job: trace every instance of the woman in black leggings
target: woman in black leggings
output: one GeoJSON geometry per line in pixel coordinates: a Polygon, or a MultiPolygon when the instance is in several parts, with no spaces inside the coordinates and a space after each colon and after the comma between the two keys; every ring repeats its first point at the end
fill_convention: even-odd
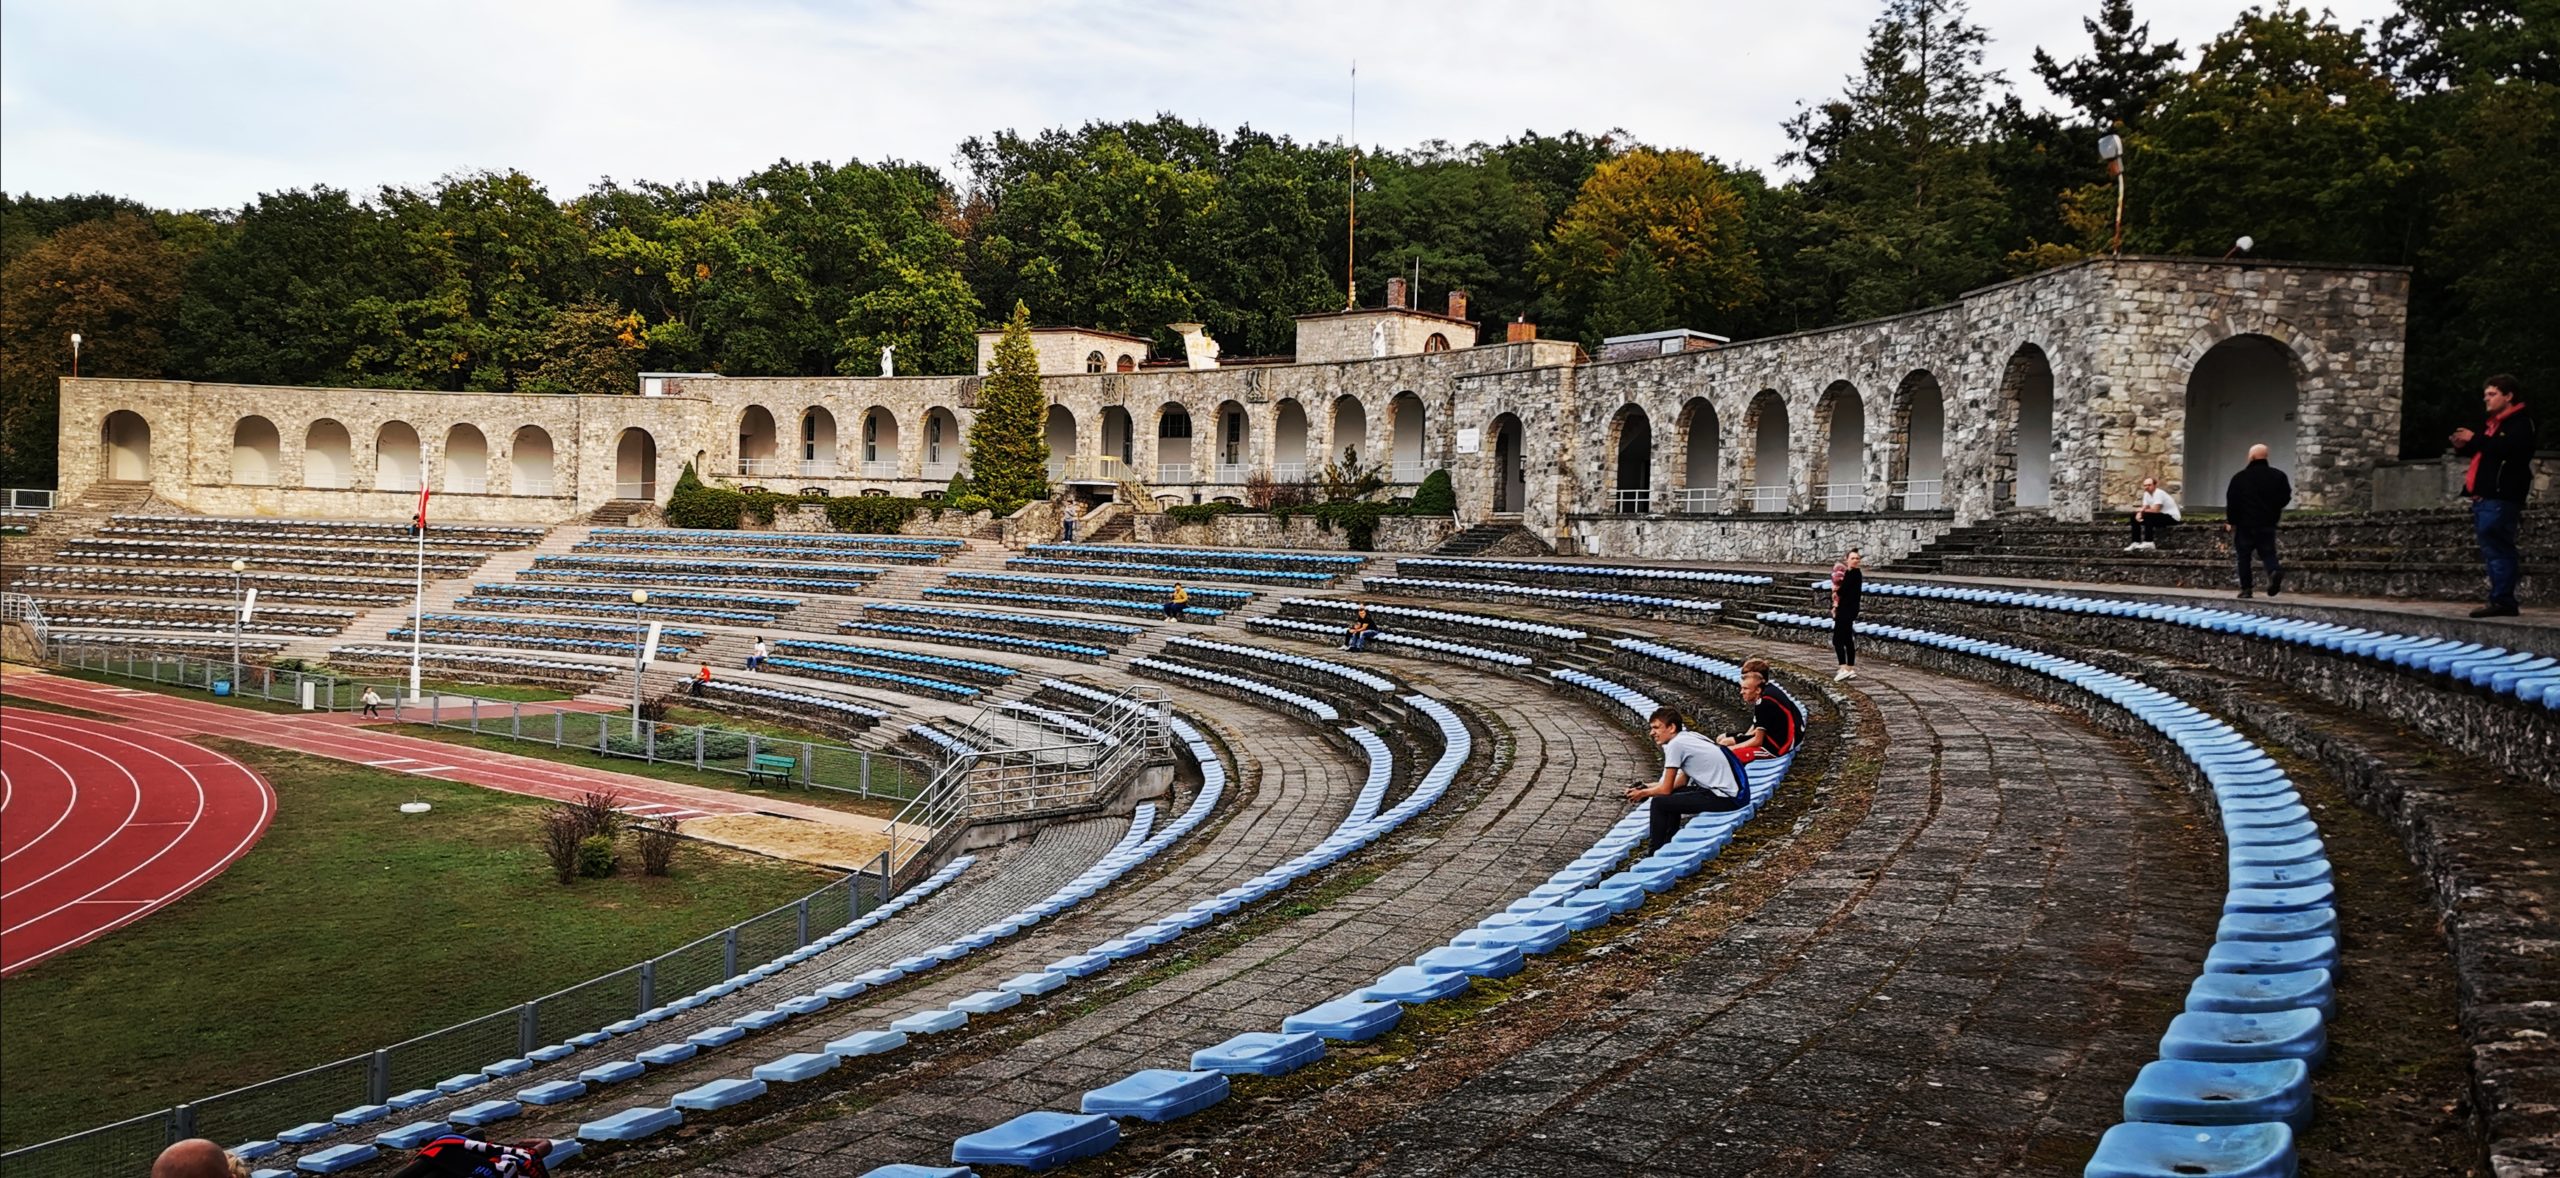
{"type": "Polygon", "coordinates": [[[1856,677],[1855,660],[1854,625],[1858,617],[1863,588],[1862,557],[1853,549],[1844,559],[1844,572],[1834,583],[1832,605],[1832,644],[1838,661],[1835,682],[1856,677]]]}

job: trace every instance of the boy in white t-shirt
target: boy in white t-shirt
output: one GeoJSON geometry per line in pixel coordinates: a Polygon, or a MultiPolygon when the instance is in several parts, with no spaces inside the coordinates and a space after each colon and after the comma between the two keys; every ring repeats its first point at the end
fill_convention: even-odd
{"type": "Polygon", "coordinates": [[[2160,487],[2157,478],[2147,477],[2142,480],[2142,494],[2131,521],[2132,541],[2124,551],[2156,551],[2156,538],[2161,532],[2180,523],[2179,508],[2172,497],[2160,487]]]}
{"type": "Polygon", "coordinates": [[[1675,836],[1689,814],[1738,811],[1744,804],[1742,765],[1728,749],[1698,733],[1685,730],[1678,710],[1667,706],[1655,709],[1648,722],[1649,733],[1664,750],[1664,772],[1657,783],[1629,788],[1624,795],[1628,801],[1650,798],[1650,836],[1652,849],[1658,850],[1675,836]]]}

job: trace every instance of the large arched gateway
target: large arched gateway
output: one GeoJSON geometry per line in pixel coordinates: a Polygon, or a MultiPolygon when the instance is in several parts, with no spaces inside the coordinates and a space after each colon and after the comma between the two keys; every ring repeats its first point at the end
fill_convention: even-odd
{"type": "Polygon", "coordinates": [[[621,432],[616,444],[615,473],[615,498],[655,501],[657,490],[657,447],[654,437],[645,429],[630,427],[621,432]]]}
{"type": "Polygon", "coordinates": [[[2247,452],[2252,445],[2268,445],[2272,466],[2290,472],[2296,468],[2299,388],[2293,355],[2284,345],[2267,336],[2250,334],[2223,340],[2204,355],[2190,375],[2186,390],[2184,451],[2186,463],[2183,491],[2190,506],[2222,506],[2230,477],[2245,465],[2247,452]]]}

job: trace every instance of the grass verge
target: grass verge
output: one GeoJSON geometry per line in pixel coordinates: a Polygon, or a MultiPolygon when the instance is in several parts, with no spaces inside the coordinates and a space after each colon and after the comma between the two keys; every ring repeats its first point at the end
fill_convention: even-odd
{"type": "Polygon", "coordinates": [[[540,741],[513,738],[496,732],[473,733],[466,730],[418,724],[386,725],[385,731],[479,749],[513,754],[588,768],[821,807],[882,818],[893,818],[907,803],[903,796],[875,795],[869,798],[837,790],[752,784],[742,775],[702,769],[678,762],[645,760],[605,754],[591,749],[557,746],[540,741]]]}
{"type": "Polygon", "coordinates": [[[835,876],[823,870],[687,844],[669,878],[630,873],[564,888],[553,882],[530,833],[541,801],[218,739],[203,742],[265,773],[279,794],[278,816],[260,843],[224,873],[165,911],[0,983],[0,1140],[11,1148],[237,1086],[459,1022],[628,964],[812,892],[835,876]],[[414,795],[435,808],[415,817],[395,810],[414,795]]]}

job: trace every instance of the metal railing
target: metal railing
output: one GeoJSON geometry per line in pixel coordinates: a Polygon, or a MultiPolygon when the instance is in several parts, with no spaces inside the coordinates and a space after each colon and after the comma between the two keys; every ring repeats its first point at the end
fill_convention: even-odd
{"type": "Polygon", "coordinates": [[[1720,508],[1722,496],[1719,488],[1711,487],[1683,487],[1673,488],[1670,498],[1670,511],[1689,514],[1703,514],[1717,512],[1720,508]]]}
{"type": "Polygon", "coordinates": [[[523,702],[461,696],[459,705],[446,694],[431,694],[421,701],[394,699],[389,706],[390,719],[627,759],[737,776],[764,776],[754,768],[758,756],[788,756],[794,760],[793,785],[896,800],[915,798],[936,768],[919,759],[808,740],[799,740],[722,727],[686,725],[641,719],[637,724],[624,712],[564,711],[537,703],[529,714],[523,702]]]}
{"type": "Polygon", "coordinates": [[[468,476],[458,475],[448,472],[444,479],[443,493],[452,494],[481,494],[487,492],[487,479],[485,475],[477,476],[468,476]]]}
{"type": "Polygon", "coordinates": [[[1156,482],[1170,484],[1186,484],[1194,481],[1194,466],[1189,462],[1178,463],[1160,462],[1157,466],[1156,482]]]}
{"type": "Polygon", "coordinates": [[[53,509],[57,504],[57,493],[54,489],[31,488],[8,488],[0,491],[0,508],[16,511],[43,511],[53,509]]]}
{"type": "Polygon", "coordinates": [[[1303,482],[1312,477],[1311,466],[1303,461],[1276,463],[1273,468],[1273,481],[1285,484],[1303,482]]]}
{"type": "Polygon", "coordinates": [[[861,477],[882,480],[899,478],[899,463],[894,460],[881,461],[874,460],[861,463],[861,477]]]}
{"type": "Polygon", "coordinates": [[[1427,476],[1427,464],[1417,461],[1400,461],[1393,463],[1392,467],[1391,482],[1399,484],[1418,484],[1427,476]]]}
{"type": "Polygon", "coordinates": [[[801,460],[795,468],[799,477],[810,478],[832,478],[838,475],[838,468],[834,458],[801,460]]]}
{"type": "Polygon", "coordinates": [[[554,481],[548,477],[538,479],[520,479],[514,488],[515,494],[523,496],[537,496],[548,497],[556,494],[554,481]]]}
{"type": "Polygon", "coordinates": [[[757,458],[741,457],[738,461],[738,475],[745,477],[771,477],[786,473],[788,468],[787,460],[773,457],[763,457],[757,458]]]}
{"type": "Polygon", "coordinates": [[[1744,488],[1743,502],[1745,510],[1756,512],[1783,512],[1788,509],[1789,499],[1788,487],[1781,485],[1757,485],[1744,488]]]}
{"type": "Polygon", "coordinates": [[[41,652],[50,642],[47,620],[35,598],[25,593],[0,592],[0,620],[22,621],[28,624],[41,652]]]}
{"type": "Polygon", "coordinates": [[[1080,454],[1053,459],[1050,465],[1051,478],[1059,480],[1098,481],[1120,482],[1134,478],[1133,466],[1115,455],[1103,454],[1084,455],[1080,454]]]}
{"type": "Polygon", "coordinates": [[[123,645],[90,644],[67,638],[52,645],[50,656],[54,662],[69,668],[180,687],[210,691],[216,681],[230,681],[232,695],[316,710],[351,710],[359,707],[366,682],[338,674],[274,668],[254,663],[239,663],[236,678],[232,661],[123,645]],[[306,685],[311,693],[308,705],[304,699],[306,685]]]}
{"type": "MultiPolygon", "coordinates": [[[[1057,738],[1038,745],[998,747],[952,757],[890,823],[888,860],[902,880],[930,868],[936,852],[973,822],[1019,817],[1049,809],[1087,804],[1125,783],[1140,767],[1170,757],[1167,696],[1161,687],[1137,685],[1124,689],[1112,702],[1089,709],[1065,706],[1055,709],[1100,735],[1057,738]]],[[[981,731],[1018,723],[982,707],[966,727],[981,731]]]]}
{"type": "Polygon", "coordinates": [[[1616,514],[1647,514],[1651,509],[1653,492],[1648,488],[1618,488],[1611,492],[1611,511],[1616,514]]]}
{"type": "Polygon", "coordinates": [[[632,482],[616,481],[616,497],[623,499],[637,499],[654,501],[654,482],[632,482]]]}
{"type": "Polygon", "coordinates": [[[1243,463],[1220,463],[1213,466],[1211,482],[1222,484],[1241,484],[1246,482],[1251,472],[1251,466],[1243,463]]]}
{"type": "Polygon", "coordinates": [[[1836,512],[1852,512],[1864,510],[1866,501],[1865,486],[1861,483],[1825,483],[1818,487],[1825,510],[1836,512]]]}
{"type": "Polygon", "coordinates": [[[920,470],[921,478],[937,481],[947,481],[959,472],[959,465],[957,461],[926,462],[920,470]]]}
{"type": "Polygon", "coordinates": [[[1931,479],[1927,480],[1908,480],[1898,484],[1895,489],[1895,497],[1901,509],[1914,511],[1939,510],[1944,507],[1942,480],[1931,479]]]}

